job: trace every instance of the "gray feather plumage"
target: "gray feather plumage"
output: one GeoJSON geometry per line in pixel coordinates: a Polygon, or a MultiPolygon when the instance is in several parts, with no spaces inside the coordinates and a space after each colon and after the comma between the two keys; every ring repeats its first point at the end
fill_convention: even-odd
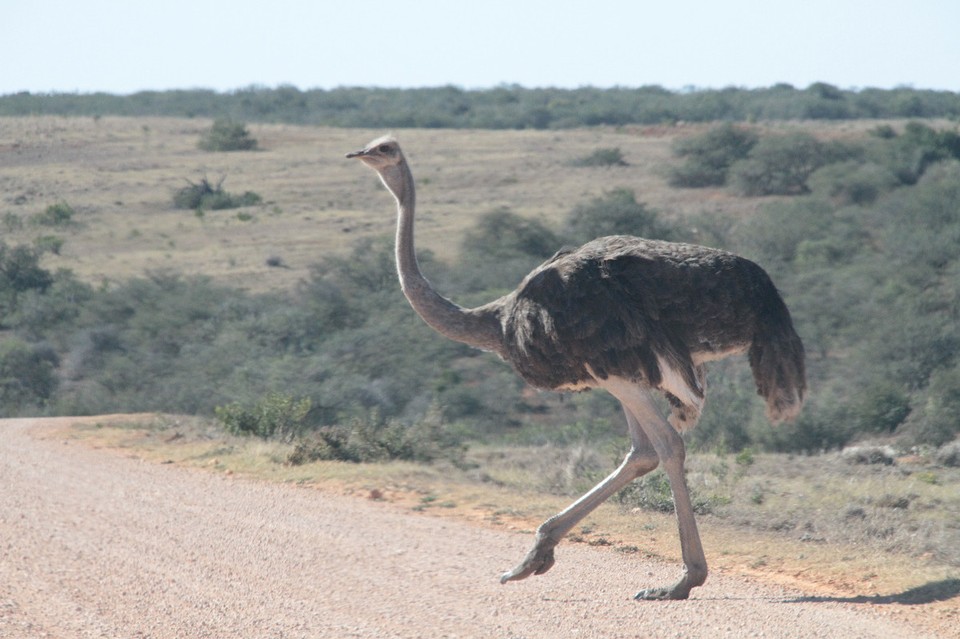
{"type": "Polygon", "coordinates": [[[677,370],[694,393],[703,397],[696,370],[697,363],[737,351],[749,351],[759,392],[778,406],[771,414],[776,419],[790,412],[786,397],[802,398],[805,389],[803,349],[782,299],[766,273],[755,263],[727,252],[705,247],[612,235],[592,241],[575,250],[558,253],[527,276],[516,291],[500,300],[505,356],[529,384],[548,389],[589,384],[594,374],[604,379],[612,374],[659,388],[663,373],[660,360],[677,370]]]}

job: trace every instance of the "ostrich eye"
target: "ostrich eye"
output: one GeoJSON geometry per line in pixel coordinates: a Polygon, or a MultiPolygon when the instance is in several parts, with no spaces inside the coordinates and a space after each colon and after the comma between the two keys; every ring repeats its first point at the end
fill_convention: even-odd
{"type": "Polygon", "coordinates": [[[385,145],[381,145],[378,149],[379,152],[383,153],[387,153],[390,151],[390,147],[388,145],[384,144],[385,145]]]}

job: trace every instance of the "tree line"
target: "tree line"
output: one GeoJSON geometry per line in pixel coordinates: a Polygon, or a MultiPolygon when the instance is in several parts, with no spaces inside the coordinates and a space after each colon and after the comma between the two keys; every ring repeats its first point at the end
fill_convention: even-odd
{"type": "Polygon", "coordinates": [[[658,86],[566,89],[552,88],[527,88],[511,85],[469,91],[455,86],[409,89],[348,87],[304,90],[291,86],[268,87],[254,86],[227,92],[200,89],[138,92],[131,95],[63,93],[43,94],[19,93],[0,96],[0,115],[145,116],[228,118],[233,120],[367,128],[410,128],[555,129],[600,125],[658,124],[674,122],[789,120],[801,119],[960,118],[960,93],[908,88],[851,90],[819,82],[802,89],[786,84],[754,89],[742,88],[671,90],[658,86]]]}

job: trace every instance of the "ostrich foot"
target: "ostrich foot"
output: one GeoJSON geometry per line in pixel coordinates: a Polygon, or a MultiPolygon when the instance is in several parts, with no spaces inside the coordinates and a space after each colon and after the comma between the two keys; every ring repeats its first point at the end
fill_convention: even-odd
{"type": "Polygon", "coordinates": [[[531,575],[539,575],[548,571],[555,564],[554,552],[555,542],[546,537],[542,537],[538,535],[534,546],[522,561],[515,567],[501,576],[500,580],[502,584],[516,580],[521,580],[531,575]]]}
{"type": "Polygon", "coordinates": [[[697,583],[685,577],[672,587],[649,588],[640,591],[634,597],[635,600],[683,600],[687,599],[692,588],[702,584],[705,579],[705,574],[704,579],[700,579],[697,583]]]}
{"type": "Polygon", "coordinates": [[[634,597],[635,600],[680,600],[687,599],[689,595],[689,590],[676,592],[675,588],[662,587],[660,588],[650,588],[639,591],[634,597]]]}

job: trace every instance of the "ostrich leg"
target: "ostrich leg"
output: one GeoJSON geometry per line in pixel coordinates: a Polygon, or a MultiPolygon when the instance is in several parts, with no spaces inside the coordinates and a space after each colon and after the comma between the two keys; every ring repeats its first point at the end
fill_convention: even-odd
{"type": "Polygon", "coordinates": [[[682,578],[674,586],[645,589],[636,594],[636,599],[686,599],[691,589],[704,583],[707,575],[707,565],[684,475],[685,448],[681,436],[667,421],[654,403],[648,391],[630,381],[611,377],[602,385],[621,401],[627,411],[631,413],[649,439],[658,456],[669,479],[678,521],[682,555],[685,570],[682,578]]]}
{"type": "Polygon", "coordinates": [[[510,571],[501,575],[501,584],[513,580],[521,580],[533,574],[538,575],[547,572],[554,564],[554,548],[565,534],[592,511],[634,479],[653,470],[658,464],[657,453],[638,422],[624,405],[624,410],[633,447],[620,466],[615,471],[587,493],[564,510],[545,521],[537,530],[534,546],[522,561],[510,571]]]}

